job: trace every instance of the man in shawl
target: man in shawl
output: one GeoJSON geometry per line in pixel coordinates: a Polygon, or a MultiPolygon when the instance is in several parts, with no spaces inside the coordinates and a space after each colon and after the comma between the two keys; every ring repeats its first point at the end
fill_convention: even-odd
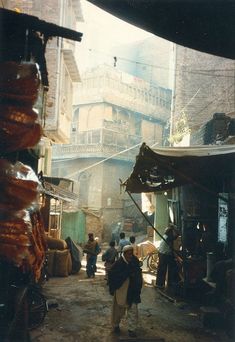
{"type": "Polygon", "coordinates": [[[95,277],[96,267],[97,256],[100,252],[100,248],[97,241],[94,239],[94,235],[93,233],[89,233],[88,236],[88,240],[84,247],[83,252],[87,254],[86,259],[87,262],[86,267],[87,277],[89,278],[93,278],[95,277]]]}
{"type": "Polygon", "coordinates": [[[123,246],[122,256],[114,263],[109,271],[108,276],[109,290],[111,295],[113,295],[113,301],[111,322],[113,329],[114,333],[119,334],[120,330],[119,324],[125,313],[127,313],[128,331],[130,337],[136,337],[136,331],[138,320],[138,305],[141,301],[140,297],[142,285],[142,272],[138,258],[133,254],[133,248],[131,245],[123,246]]]}

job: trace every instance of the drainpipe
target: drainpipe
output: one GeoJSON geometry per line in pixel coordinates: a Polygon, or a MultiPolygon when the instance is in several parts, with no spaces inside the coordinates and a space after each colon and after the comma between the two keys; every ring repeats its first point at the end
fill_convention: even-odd
{"type": "MultiPolygon", "coordinates": [[[[59,114],[60,102],[61,82],[61,76],[60,78],[61,72],[61,66],[62,40],[63,38],[58,37],[57,40],[58,44],[57,57],[56,79],[57,84],[56,85],[56,102],[55,106],[56,124],[56,129],[58,133],[59,127],[59,114]]],[[[64,4],[64,0],[60,0],[60,10],[59,25],[62,26],[63,22],[64,4]]]]}
{"type": "MultiPolygon", "coordinates": [[[[171,67],[173,71],[172,89],[171,109],[170,120],[170,138],[172,138],[173,130],[173,122],[175,107],[175,99],[176,93],[175,89],[176,85],[176,44],[174,43],[172,43],[172,67],[171,67]]],[[[170,146],[174,145],[172,144],[174,143],[170,142],[170,146]]]]}

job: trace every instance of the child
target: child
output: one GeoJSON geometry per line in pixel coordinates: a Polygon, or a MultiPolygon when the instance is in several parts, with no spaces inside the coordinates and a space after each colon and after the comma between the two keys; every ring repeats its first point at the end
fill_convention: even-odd
{"type": "Polygon", "coordinates": [[[115,241],[111,241],[109,244],[110,247],[102,254],[102,261],[104,261],[105,271],[105,278],[107,281],[108,277],[108,272],[110,269],[112,265],[116,260],[118,257],[118,253],[115,247],[115,241]]]}

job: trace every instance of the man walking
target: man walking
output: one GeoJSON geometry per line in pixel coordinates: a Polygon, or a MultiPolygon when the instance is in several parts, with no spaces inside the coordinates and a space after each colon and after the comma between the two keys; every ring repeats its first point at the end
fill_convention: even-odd
{"type": "Polygon", "coordinates": [[[141,301],[140,297],[142,285],[142,272],[139,261],[137,257],[133,255],[133,247],[130,245],[125,245],[123,249],[121,257],[113,264],[108,274],[109,282],[109,290],[111,295],[113,295],[113,301],[111,321],[114,333],[118,334],[120,333],[120,329],[119,325],[125,313],[127,313],[128,331],[130,337],[136,337],[136,331],[138,320],[138,305],[141,301]]]}

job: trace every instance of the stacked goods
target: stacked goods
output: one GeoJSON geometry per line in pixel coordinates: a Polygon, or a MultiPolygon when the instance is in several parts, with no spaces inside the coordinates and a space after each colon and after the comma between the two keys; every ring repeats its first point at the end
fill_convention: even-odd
{"type": "Polygon", "coordinates": [[[20,150],[34,146],[40,140],[42,133],[41,125],[37,122],[37,113],[32,109],[33,105],[37,99],[40,83],[40,75],[36,64],[32,63],[2,62],[4,63],[0,63],[0,134],[1,138],[0,145],[0,153],[6,153],[20,150]]]}
{"type": "Polygon", "coordinates": [[[38,207],[38,200],[40,188],[40,183],[34,171],[28,166],[18,162],[13,165],[7,159],[7,154],[13,152],[33,147],[40,139],[42,132],[41,125],[37,123],[38,115],[33,109],[33,105],[37,99],[40,85],[40,73],[35,63],[1,62],[0,67],[0,155],[6,159],[0,159],[0,259],[19,267],[23,270],[32,272],[36,281],[40,278],[41,270],[45,257],[46,243],[44,230],[42,221],[38,207]]]}
{"type": "Polygon", "coordinates": [[[0,255],[1,259],[11,262],[17,266],[23,267],[33,272],[35,279],[39,279],[41,269],[44,259],[46,244],[44,229],[40,215],[37,208],[37,199],[40,188],[40,184],[35,174],[31,168],[18,162],[14,165],[10,164],[7,160],[2,159],[0,162],[0,190],[2,195],[0,199],[0,255]]]}
{"type": "Polygon", "coordinates": [[[15,210],[20,210],[29,207],[33,202],[37,202],[39,182],[33,170],[29,167],[18,161],[14,166],[6,160],[1,158],[0,163],[0,190],[1,194],[0,205],[0,211],[15,210]]]}
{"type": "Polygon", "coordinates": [[[129,232],[133,231],[133,220],[129,219],[125,219],[123,229],[125,231],[131,231],[129,232]]]}
{"type": "Polygon", "coordinates": [[[139,257],[142,258],[146,257],[147,255],[151,253],[156,252],[157,249],[155,245],[150,241],[146,241],[138,244],[139,257]]]}
{"type": "Polygon", "coordinates": [[[67,244],[65,240],[61,239],[58,239],[50,237],[46,237],[46,239],[48,250],[46,254],[47,255],[48,267],[48,272],[50,276],[66,277],[72,273],[72,260],[70,251],[67,244]]]}

